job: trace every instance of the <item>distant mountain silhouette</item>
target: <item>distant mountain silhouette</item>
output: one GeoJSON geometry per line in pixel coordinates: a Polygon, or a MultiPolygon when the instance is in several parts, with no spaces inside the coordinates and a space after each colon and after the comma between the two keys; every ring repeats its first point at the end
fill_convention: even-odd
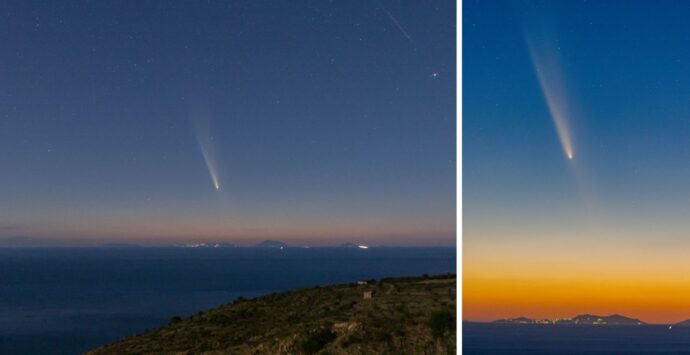
{"type": "MultiPolygon", "coordinates": [[[[631,318],[616,314],[607,316],[602,316],[587,314],[583,314],[570,318],[566,318],[549,320],[549,319],[540,320],[523,317],[508,319],[500,319],[493,322],[493,323],[514,324],[563,324],[586,325],[613,325],[617,326],[622,325],[644,325],[646,323],[638,319],[631,318]]],[[[690,326],[690,320],[687,321],[687,326],[690,326]]]]}
{"type": "Polygon", "coordinates": [[[287,246],[286,242],[271,240],[266,240],[254,246],[256,247],[265,248],[286,248],[287,246]]]}
{"type": "Polygon", "coordinates": [[[675,324],[673,325],[677,326],[686,327],[690,327],[690,319],[684,321],[682,321],[675,324]]]}
{"type": "Polygon", "coordinates": [[[202,243],[180,244],[175,244],[174,247],[189,248],[234,248],[235,246],[234,244],[225,242],[216,243],[214,242],[204,242],[206,243],[202,243]]]}
{"type": "Polygon", "coordinates": [[[339,246],[339,247],[344,248],[359,248],[359,245],[354,243],[345,243],[340,245],[339,246]]]}
{"type": "Polygon", "coordinates": [[[495,323],[499,323],[518,324],[536,324],[537,320],[529,318],[523,317],[517,317],[519,318],[499,319],[492,322],[495,323]]]}
{"type": "Polygon", "coordinates": [[[631,318],[616,314],[607,316],[601,316],[585,314],[583,315],[579,315],[573,318],[573,323],[577,324],[581,324],[604,325],[642,325],[646,323],[638,319],[631,318]]]}
{"type": "Polygon", "coordinates": [[[142,248],[143,246],[135,244],[125,243],[108,243],[104,244],[100,247],[107,248],[142,248]]]}

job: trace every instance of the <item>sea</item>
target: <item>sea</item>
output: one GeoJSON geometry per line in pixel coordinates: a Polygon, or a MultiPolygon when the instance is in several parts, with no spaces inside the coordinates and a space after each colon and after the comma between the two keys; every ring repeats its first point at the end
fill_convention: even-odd
{"type": "Polygon", "coordinates": [[[670,327],[666,325],[619,326],[556,325],[540,324],[507,324],[473,323],[464,322],[462,326],[462,347],[464,355],[500,355],[585,354],[690,354],[690,327],[670,327]]]}
{"type": "Polygon", "coordinates": [[[455,247],[402,248],[384,247],[364,249],[353,248],[183,248],[123,247],[103,247],[99,248],[0,248],[0,354],[78,354],[118,340],[123,337],[163,326],[174,316],[183,317],[231,302],[238,297],[251,298],[275,292],[320,285],[337,284],[384,277],[429,275],[456,272],[456,251],[455,247]]]}

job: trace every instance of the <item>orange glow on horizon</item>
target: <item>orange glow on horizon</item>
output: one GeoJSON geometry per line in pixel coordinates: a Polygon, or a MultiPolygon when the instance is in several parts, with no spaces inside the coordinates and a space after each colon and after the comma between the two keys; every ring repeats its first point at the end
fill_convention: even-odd
{"type": "Polygon", "coordinates": [[[601,315],[620,314],[650,323],[676,323],[690,318],[690,270],[673,265],[662,267],[663,263],[653,263],[642,265],[621,264],[606,268],[605,263],[597,263],[591,267],[585,267],[583,263],[561,264],[546,262],[534,267],[515,265],[489,266],[463,265],[463,319],[477,321],[491,321],[502,318],[513,318],[522,316],[539,319],[565,318],[585,313],[601,315]]]}
{"type": "Polygon", "coordinates": [[[581,240],[581,246],[550,244],[544,241],[532,242],[523,240],[520,244],[515,241],[505,242],[500,246],[466,244],[463,261],[463,319],[473,321],[491,321],[503,318],[525,317],[539,319],[567,318],[586,313],[600,315],[620,314],[650,323],[674,323],[690,319],[690,263],[683,254],[683,248],[669,248],[638,245],[631,241],[624,245],[614,243],[604,244],[581,240]]]}
{"type": "Polygon", "coordinates": [[[620,314],[650,323],[673,323],[690,319],[690,300],[687,296],[690,292],[690,284],[683,282],[670,283],[649,281],[641,282],[634,282],[611,280],[598,281],[576,280],[548,280],[535,278],[481,279],[465,276],[463,283],[463,316],[465,320],[486,321],[523,316],[531,318],[563,318],[585,313],[601,315],[620,314]]]}

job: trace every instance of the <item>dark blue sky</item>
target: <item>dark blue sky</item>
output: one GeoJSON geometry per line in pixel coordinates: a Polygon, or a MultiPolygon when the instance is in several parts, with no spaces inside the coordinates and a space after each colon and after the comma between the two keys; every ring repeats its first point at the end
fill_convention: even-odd
{"type": "Polygon", "coordinates": [[[452,1],[413,2],[391,1],[291,1],[191,2],[143,1],[85,2],[9,1],[0,5],[4,30],[0,31],[0,182],[0,235],[4,238],[26,237],[57,243],[131,241],[154,243],[208,239],[244,242],[270,237],[303,243],[329,244],[354,239],[369,243],[406,244],[454,244],[455,217],[455,9],[452,1]],[[214,190],[198,139],[213,146],[221,189],[214,190]],[[194,130],[201,124],[210,133],[200,139],[194,130]]]}
{"type": "Polygon", "coordinates": [[[528,248],[532,245],[581,243],[591,248],[626,245],[633,249],[676,247],[687,243],[690,190],[690,75],[690,28],[687,21],[690,10],[690,3],[682,1],[465,1],[463,16],[463,85],[465,242],[471,247],[486,248],[508,242],[528,248]],[[562,102],[568,105],[567,122],[574,149],[574,160],[567,160],[560,141],[535,69],[548,73],[556,68],[561,74],[559,81],[547,75],[546,82],[563,88],[562,102]],[[544,58],[560,58],[558,66],[543,66],[544,58]],[[530,55],[529,44],[537,49],[530,55]]]}

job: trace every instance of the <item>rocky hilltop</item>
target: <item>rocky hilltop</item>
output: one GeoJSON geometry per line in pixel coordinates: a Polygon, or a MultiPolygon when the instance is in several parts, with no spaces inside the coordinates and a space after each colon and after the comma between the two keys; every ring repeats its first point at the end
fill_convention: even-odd
{"type": "Polygon", "coordinates": [[[202,354],[358,354],[454,354],[456,347],[455,319],[456,315],[456,281],[455,274],[429,277],[402,278],[362,281],[350,284],[316,287],[269,295],[248,300],[240,298],[233,303],[203,312],[185,319],[173,317],[169,324],[159,329],[128,337],[120,341],[95,350],[89,354],[150,354],[157,353],[202,354]]]}

